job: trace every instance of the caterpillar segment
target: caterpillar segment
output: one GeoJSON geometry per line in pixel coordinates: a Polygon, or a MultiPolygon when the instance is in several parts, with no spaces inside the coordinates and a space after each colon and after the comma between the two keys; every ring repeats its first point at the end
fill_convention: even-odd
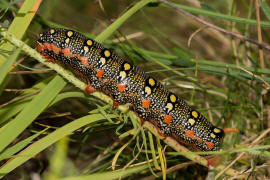
{"type": "Polygon", "coordinates": [[[158,81],[154,78],[148,75],[143,71],[122,58],[110,50],[105,48],[100,44],[75,31],[71,30],[53,28],[43,33],[37,41],[37,50],[52,62],[56,63],[70,70],[78,77],[88,84],[86,92],[100,91],[112,97],[114,101],[115,106],[128,103],[132,104],[134,110],[142,120],[149,121],[155,125],[164,137],[169,136],[175,139],[179,142],[193,147],[201,151],[214,151],[220,148],[224,134],[223,130],[211,124],[204,116],[194,109],[191,108],[188,104],[173,93],[169,91],[158,81]]]}

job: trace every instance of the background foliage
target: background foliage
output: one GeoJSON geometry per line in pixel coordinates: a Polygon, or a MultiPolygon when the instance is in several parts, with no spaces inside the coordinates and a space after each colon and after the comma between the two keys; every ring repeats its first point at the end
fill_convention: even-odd
{"type": "MultiPolygon", "coordinates": [[[[77,30],[89,37],[95,38],[105,46],[112,49],[163,82],[167,87],[200,111],[214,124],[223,128],[238,128],[240,133],[227,134],[224,140],[222,151],[218,153],[224,167],[231,167],[246,177],[255,178],[269,177],[269,136],[270,120],[269,91],[269,51],[247,42],[208,27],[187,16],[180,14],[177,10],[158,2],[127,0],[76,0],[25,0],[1,0],[0,7],[1,35],[7,31],[33,48],[39,33],[51,27],[61,27],[77,30]],[[112,22],[118,22],[111,26],[112,22]],[[128,15],[127,10],[131,10],[128,15]]],[[[129,114],[112,109],[110,104],[100,101],[103,95],[88,96],[31,56],[36,55],[27,53],[23,47],[16,48],[1,36],[0,48],[0,155],[0,175],[7,179],[29,178],[40,177],[47,179],[84,179],[93,178],[110,179],[124,177],[131,179],[152,179],[156,178],[181,179],[230,178],[219,169],[211,170],[189,160],[190,154],[178,153],[147,131],[129,114]]],[[[262,41],[266,44],[270,44],[270,3],[262,0],[230,0],[224,1],[198,0],[170,1],[170,2],[206,21],[234,33],[241,34],[254,40],[262,41]]]]}

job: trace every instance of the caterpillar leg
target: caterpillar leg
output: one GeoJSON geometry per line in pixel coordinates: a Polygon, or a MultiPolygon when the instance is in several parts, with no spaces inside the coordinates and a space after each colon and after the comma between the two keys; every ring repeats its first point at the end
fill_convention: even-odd
{"type": "Polygon", "coordinates": [[[96,91],[96,89],[89,84],[88,84],[85,89],[86,90],[84,90],[86,94],[90,94],[96,91]]]}
{"type": "Polygon", "coordinates": [[[167,135],[165,134],[164,130],[163,130],[159,127],[158,123],[154,121],[154,123],[152,120],[151,122],[155,127],[156,128],[158,133],[162,138],[162,140],[166,139],[167,135]]]}
{"type": "Polygon", "coordinates": [[[113,101],[113,107],[115,108],[119,106],[119,103],[117,101],[113,101]]]}
{"type": "Polygon", "coordinates": [[[43,53],[43,55],[46,59],[45,62],[55,63],[55,60],[50,56],[45,53],[43,53]]]}
{"type": "Polygon", "coordinates": [[[55,63],[55,60],[49,55],[45,52],[40,53],[46,58],[45,62],[55,63]]]}
{"type": "Polygon", "coordinates": [[[141,123],[141,125],[143,125],[145,121],[143,118],[139,118],[141,123]]]}
{"type": "Polygon", "coordinates": [[[162,138],[162,140],[165,140],[167,136],[161,132],[162,131],[158,128],[157,127],[158,133],[162,138]]]}
{"type": "Polygon", "coordinates": [[[90,82],[87,78],[87,85],[84,91],[85,91],[86,94],[89,94],[94,92],[97,90],[92,86],[91,86],[90,82]]]}
{"type": "Polygon", "coordinates": [[[164,117],[160,115],[156,114],[156,116],[152,115],[155,117],[154,120],[150,120],[152,124],[156,127],[157,130],[159,135],[161,136],[163,140],[168,136],[171,134],[170,125],[165,122],[164,121],[164,117]]]}

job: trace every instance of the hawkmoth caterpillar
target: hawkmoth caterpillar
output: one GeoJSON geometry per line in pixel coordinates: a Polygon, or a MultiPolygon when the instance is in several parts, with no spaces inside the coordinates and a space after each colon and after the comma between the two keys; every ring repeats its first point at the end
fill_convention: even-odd
{"type": "Polygon", "coordinates": [[[86,92],[90,93],[96,90],[104,93],[112,97],[115,105],[129,103],[133,105],[134,110],[141,119],[148,121],[155,125],[159,131],[164,137],[169,136],[181,143],[192,146],[196,149],[203,151],[214,151],[220,148],[224,134],[223,130],[213,125],[200,113],[196,110],[192,108],[183,100],[173,93],[167,90],[164,85],[151,76],[147,75],[144,71],[125,60],[112,51],[104,47],[100,44],[90,39],[79,33],[72,30],[53,28],[43,33],[37,41],[37,50],[51,61],[56,63],[72,71],[78,77],[83,80],[88,84],[86,92]]]}

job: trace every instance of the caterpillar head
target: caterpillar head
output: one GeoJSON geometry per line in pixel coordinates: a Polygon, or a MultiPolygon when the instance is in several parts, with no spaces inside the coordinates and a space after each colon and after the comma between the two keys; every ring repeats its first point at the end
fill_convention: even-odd
{"type": "Polygon", "coordinates": [[[90,48],[89,44],[93,45],[93,41],[89,39],[87,39],[81,34],[72,30],[69,30],[57,28],[52,28],[40,34],[40,38],[37,41],[37,49],[40,53],[51,51],[53,51],[55,54],[62,53],[65,55],[70,56],[78,54],[86,53],[86,51],[88,52],[90,48]]]}
{"type": "Polygon", "coordinates": [[[43,46],[47,44],[51,45],[52,44],[58,47],[59,48],[64,49],[70,42],[72,37],[74,36],[75,32],[71,30],[67,30],[58,28],[52,28],[40,34],[40,38],[37,41],[38,47],[41,46],[43,46]]]}

